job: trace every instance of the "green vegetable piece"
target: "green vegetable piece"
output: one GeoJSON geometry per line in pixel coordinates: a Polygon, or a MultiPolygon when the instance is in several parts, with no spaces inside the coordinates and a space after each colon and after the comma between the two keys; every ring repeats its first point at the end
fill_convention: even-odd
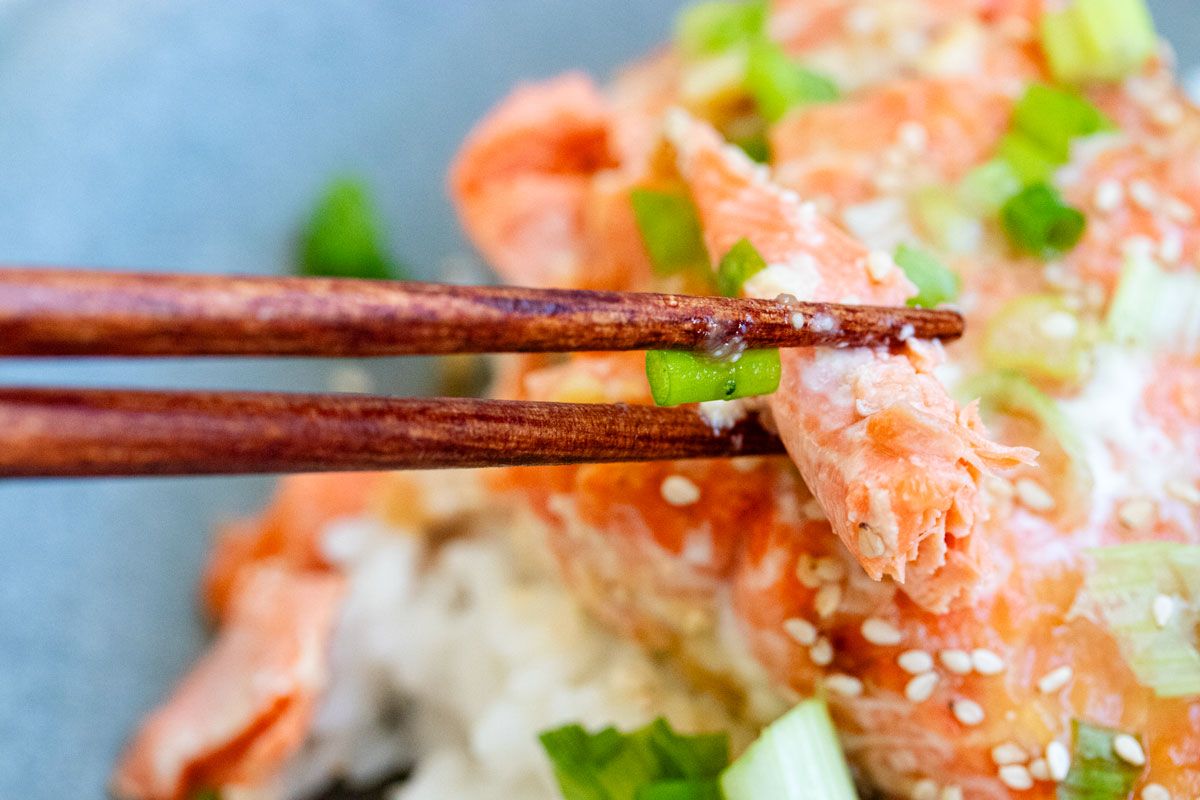
{"type": "Polygon", "coordinates": [[[693,779],[691,780],[676,780],[656,782],[640,788],[636,795],[636,800],[723,800],[719,787],[715,779],[693,779]]]}
{"type": "Polygon", "coordinates": [[[646,727],[651,744],[659,755],[665,777],[682,779],[713,778],[729,763],[729,742],[727,733],[686,736],[676,733],[664,718],[659,718],[646,727]]]}
{"type": "Polygon", "coordinates": [[[1078,0],[1062,11],[1044,13],[1040,23],[1040,40],[1052,74],[1057,81],[1067,83],[1083,83],[1093,81],[1116,81],[1138,71],[1157,47],[1157,38],[1150,12],[1144,0],[1078,0]]]}
{"type": "Polygon", "coordinates": [[[738,297],[742,294],[744,283],[767,266],[766,262],[748,239],[742,238],[721,259],[717,273],[717,286],[720,294],[726,297],[738,297]]]}
{"type": "Polygon", "coordinates": [[[403,277],[403,269],[387,256],[382,243],[376,210],[364,182],[353,178],[338,178],[331,182],[324,191],[301,235],[300,272],[305,275],[348,278],[399,279],[403,277]]]}
{"type": "Polygon", "coordinates": [[[802,702],[767,727],[742,755],[721,774],[720,785],[726,800],[766,800],[800,798],[807,800],[857,800],[855,789],[824,699],[814,698],[802,702]]]}
{"type": "Polygon", "coordinates": [[[1121,344],[1138,347],[1149,347],[1186,353],[1200,343],[1200,272],[1189,268],[1168,273],[1158,265],[1149,253],[1134,250],[1128,254],[1105,321],[1106,332],[1111,339],[1121,344]]]}
{"type": "Polygon", "coordinates": [[[1061,162],[1039,142],[1020,130],[1007,132],[1000,140],[997,151],[997,156],[1008,164],[1019,179],[1021,187],[1041,183],[1049,180],[1055,169],[1061,162]]]}
{"type": "Polygon", "coordinates": [[[983,352],[985,362],[993,369],[1013,370],[1033,379],[1068,381],[1079,378],[1088,368],[1089,332],[1062,297],[1051,294],[1030,294],[1015,298],[1004,305],[989,319],[985,333],[983,352]],[[1048,319],[1053,336],[1045,332],[1048,319]],[[1074,330],[1061,330],[1073,326],[1074,330]]]}
{"type": "Polygon", "coordinates": [[[1094,725],[1078,719],[1072,719],[1072,753],[1070,769],[1065,779],[1057,785],[1057,800],[1127,800],[1133,787],[1143,768],[1131,765],[1117,757],[1113,749],[1113,740],[1121,731],[1094,725]]]}
{"type": "Polygon", "coordinates": [[[768,123],[775,123],[790,109],[804,104],[836,101],[840,96],[836,85],[827,77],[803,67],[791,59],[777,43],[763,40],[751,46],[747,70],[746,87],[755,100],[759,112],[768,123]]]}
{"type": "Polygon", "coordinates": [[[1118,640],[1123,655],[1140,682],[1164,697],[1179,697],[1200,694],[1200,656],[1196,627],[1200,620],[1194,603],[1200,596],[1200,546],[1161,541],[1154,541],[1096,548],[1087,552],[1096,562],[1096,569],[1087,573],[1085,586],[1088,600],[1099,612],[1109,630],[1118,640]],[[1155,601],[1161,597],[1171,598],[1171,614],[1163,621],[1156,618],[1155,601]]]}
{"type": "Polygon", "coordinates": [[[1020,249],[1045,257],[1070,250],[1081,239],[1086,223],[1083,213],[1064,204],[1056,191],[1046,184],[1038,183],[1027,187],[1006,202],[1001,211],[1001,222],[1011,242],[1020,249]]]}
{"type": "Polygon", "coordinates": [[[777,390],[781,376],[781,366],[778,350],[747,350],[736,360],[718,360],[703,354],[681,351],[647,351],[646,373],[656,405],[667,406],[716,400],[730,400],[744,397],[771,394],[777,390]]]}
{"type": "Polygon", "coordinates": [[[1006,201],[1021,190],[1023,183],[1015,168],[1004,158],[996,157],[971,170],[961,181],[958,187],[958,195],[962,203],[970,212],[982,217],[998,213],[1006,201]]]}
{"type": "Polygon", "coordinates": [[[752,135],[733,140],[733,144],[740,148],[749,157],[757,163],[766,164],[770,162],[771,154],[769,141],[764,133],[757,133],[752,135]]]}
{"type": "Polygon", "coordinates": [[[763,36],[767,15],[767,4],[761,0],[750,2],[735,2],[731,0],[711,0],[687,5],[677,17],[675,39],[680,50],[686,57],[693,58],[714,55],[741,43],[763,36]]]}
{"type": "Polygon", "coordinates": [[[902,243],[895,250],[894,261],[917,287],[919,294],[907,300],[907,305],[913,307],[934,308],[944,302],[950,302],[956,299],[961,288],[961,280],[958,275],[945,267],[933,256],[922,250],[902,243]]]}
{"type": "Polygon", "coordinates": [[[195,791],[191,796],[190,800],[221,800],[221,796],[218,790],[214,788],[203,788],[195,791]]]}
{"type": "Polygon", "coordinates": [[[636,189],[630,194],[637,225],[655,272],[658,276],[666,276],[690,269],[708,269],[709,257],[703,241],[701,225],[694,203],[687,193],[642,189],[636,189]]]}
{"type": "Polygon", "coordinates": [[[1039,84],[1031,84],[1015,108],[1010,125],[1040,145],[1044,153],[1058,163],[1066,163],[1069,159],[1071,138],[1090,135],[1113,127],[1101,111],[1077,94],[1039,84]]]}

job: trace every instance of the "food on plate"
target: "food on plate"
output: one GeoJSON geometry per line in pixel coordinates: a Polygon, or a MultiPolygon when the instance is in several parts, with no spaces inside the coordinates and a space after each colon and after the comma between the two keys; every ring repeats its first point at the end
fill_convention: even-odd
{"type": "MultiPolygon", "coordinates": [[[[604,88],[578,72],[518,87],[469,133],[450,171],[450,189],[467,235],[506,283],[956,308],[968,319],[965,338],[948,346],[912,339],[897,347],[745,351],[734,331],[717,331],[706,353],[510,355],[496,360],[495,396],[567,402],[689,403],[717,429],[752,413],[779,431],[789,457],[286,478],[264,513],[222,529],[203,582],[204,602],[219,631],[210,652],[135,737],[116,768],[113,790],[128,798],[310,798],[332,783],[395,784],[395,797],[690,798],[1127,798],[1192,798],[1200,792],[1200,114],[1180,93],[1141,0],[933,0],[717,2],[681,11],[674,44],[629,67],[604,88]]],[[[828,326],[833,320],[796,313],[795,325],[828,326]]]]}

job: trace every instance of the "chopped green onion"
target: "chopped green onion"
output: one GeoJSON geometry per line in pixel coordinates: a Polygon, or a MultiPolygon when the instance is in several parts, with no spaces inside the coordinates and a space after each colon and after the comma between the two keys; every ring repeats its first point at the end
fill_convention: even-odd
{"type": "Polygon", "coordinates": [[[1128,254],[1105,321],[1106,333],[1116,342],[1130,346],[1152,347],[1190,353],[1200,346],[1200,273],[1190,267],[1174,272],[1166,272],[1145,252],[1133,251],[1128,254]]]}
{"type": "Polygon", "coordinates": [[[681,351],[648,351],[646,357],[646,372],[653,398],[658,406],[669,406],[714,400],[728,400],[751,396],[771,394],[777,390],[781,377],[781,365],[778,350],[747,350],[736,360],[718,360],[703,354],[681,351]]]}
{"type": "Polygon", "coordinates": [[[1015,107],[1010,125],[1038,143],[1047,155],[1059,163],[1065,163],[1069,159],[1071,138],[1085,136],[1113,127],[1102,112],[1085,99],[1073,93],[1039,84],[1031,84],[1015,107]]]}
{"type": "Polygon", "coordinates": [[[1127,800],[1143,768],[1129,764],[1117,756],[1113,747],[1113,739],[1123,732],[1087,723],[1078,719],[1072,719],[1072,752],[1069,772],[1064,780],[1060,781],[1057,787],[1057,800],[1127,800]]]}
{"type": "Polygon", "coordinates": [[[733,144],[738,147],[750,158],[757,163],[766,164],[770,162],[770,145],[765,133],[757,133],[733,140],[733,144]]]}
{"type": "Polygon", "coordinates": [[[1019,248],[1042,256],[1070,250],[1081,239],[1086,223],[1083,214],[1076,209],[1064,204],[1056,191],[1046,184],[1038,183],[1027,187],[1006,202],[1001,210],[1001,221],[1010,241],[1019,248]]]}
{"type": "Polygon", "coordinates": [[[1200,546],[1161,541],[1154,541],[1096,548],[1087,552],[1096,561],[1096,569],[1086,574],[1086,597],[1100,613],[1108,629],[1118,641],[1125,659],[1142,684],[1151,688],[1160,696],[1175,697],[1200,694],[1200,651],[1198,647],[1196,626],[1200,619],[1194,602],[1200,598],[1200,546]],[[1156,603],[1165,603],[1169,614],[1162,619],[1156,603]]]}
{"type": "Polygon", "coordinates": [[[828,77],[807,69],[792,60],[777,43],[764,40],[751,45],[746,80],[746,87],[755,100],[759,112],[768,123],[774,123],[792,108],[809,103],[830,102],[839,99],[838,88],[828,77]]]}
{"type": "Polygon", "coordinates": [[[727,734],[679,735],[661,718],[643,728],[624,735],[611,726],[591,735],[580,725],[571,725],[543,733],[540,739],[552,765],[565,800],[720,800],[715,779],[729,762],[729,744],[727,734]]]}
{"type": "Polygon", "coordinates": [[[802,702],[767,727],[742,755],[720,775],[720,785],[727,800],[857,800],[855,789],[824,699],[814,698],[802,702]]]}
{"type": "Polygon", "coordinates": [[[751,2],[736,2],[729,0],[712,0],[686,6],[678,16],[676,22],[676,41],[681,53],[690,58],[713,55],[763,35],[767,16],[767,4],[762,0],[751,2]]]}
{"type": "Polygon", "coordinates": [[[1061,163],[1036,140],[1018,129],[1007,133],[1001,138],[997,151],[997,156],[1009,164],[1023,186],[1047,181],[1061,163]]]}
{"type": "Polygon", "coordinates": [[[767,266],[766,262],[748,239],[742,238],[721,259],[717,274],[717,284],[720,294],[726,297],[738,297],[742,294],[744,283],[767,266]]]}
{"type": "Polygon", "coordinates": [[[380,235],[377,214],[366,187],[362,181],[352,178],[337,178],[327,186],[302,233],[299,270],[304,275],[353,278],[394,279],[402,277],[403,270],[385,254],[380,235]]]}
{"type": "Polygon", "coordinates": [[[962,283],[959,276],[945,267],[933,256],[922,250],[903,243],[897,246],[894,256],[894,261],[917,287],[919,293],[907,301],[908,306],[934,308],[944,302],[950,302],[957,298],[962,283]]]}
{"type": "Polygon", "coordinates": [[[1021,179],[1011,164],[1003,158],[994,158],[973,169],[962,179],[958,187],[959,198],[967,209],[980,216],[988,216],[998,213],[1006,201],[1021,190],[1023,184],[1021,179]]]}
{"type": "Polygon", "coordinates": [[[1116,81],[1138,71],[1157,46],[1157,39],[1149,9],[1144,0],[1078,0],[1063,11],[1043,13],[1040,25],[1040,40],[1052,73],[1057,82],[1082,83],[1090,81],[1116,81]]]}
{"type": "Polygon", "coordinates": [[[1090,345],[1088,328],[1082,324],[1064,298],[1051,294],[1030,294],[1019,296],[1006,303],[988,320],[983,347],[984,360],[991,367],[1003,370],[1014,370],[1034,379],[1069,381],[1079,377],[1087,370],[1090,345]]]}
{"type": "Polygon", "coordinates": [[[973,213],[962,200],[957,189],[939,185],[931,185],[918,190],[910,199],[912,214],[917,220],[924,235],[940,249],[954,253],[967,253],[976,251],[982,232],[979,215],[973,213]]]}
{"type": "Polygon", "coordinates": [[[636,189],[630,194],[637,225],[656,274],[664,276],[691,269],[708,268],[709,258],[703,239],[701,226],[695,205],[688,193],[643,189],[636,189]]]}

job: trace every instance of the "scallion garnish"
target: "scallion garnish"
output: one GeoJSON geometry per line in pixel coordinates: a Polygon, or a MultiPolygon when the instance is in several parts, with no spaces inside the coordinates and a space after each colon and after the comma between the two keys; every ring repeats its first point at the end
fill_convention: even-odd
{"type": "Polygon", "coordinates": [[[1020,249],[1042,256],[1051,255],[1069,250],[1080,240],[1085,227],[1085,218],[1081,212],[1063,203],[1057,192],[1047,184],[1035,183],[1027,187],[1007,201],[1001,209],[1001,222],[1010,240],[1020,249]]]}
{"type": "Polygon", "coordinates": [[[983,348],[984,361],[993,369],[1014,370],[1032,379],[1062,381],[1078,379],[1088,367],[1089,331],[1081,322],[1065,299],[1056,294],[1028,294],[1014,298],[1003,305],[988,319],[983,348]]]}
{"type": "Polygon", "coordinates": [[[681,53],[690,58],[711,56],[763,35],[767,14],[767,4],[761,0],[749,2],[737,2],[730,0],[712,0],[689,5],[681,11],[676,20],[676,41],[681,53]]]}
{"type": "Polygon", "coordinates": [[[382,244],[377,214],[364,182],[353,178],[337,178],[327,186],[302,233],[299,270],[303,275],[352,278],[397,279],[403,277],[403,269],[386,255],[382,244]]]}
{"type": "Polygon", "coordinates": [[[894,261],[904,272],[908,279],[917,286],[918,294],[907,301],[908,306],[928,308],[936,308],[940,303],[952,301],[957,298],[961,285],[961,280],[958,275],[948,269],[930,254],[918,248],[903,243],[897,246],[894,256],[894,261]]]}
{"type": "Polygon", "coordinates": [[[958,185],[958,195],[961,201],[968,210],[981,216],[988,216],[998,213],[1007,200],[1019,192],[1023,185],[1020,177],[1013,166],[1002,157],[996,157],[978,166],[966,174],[958,185]]]}
{"type": "Polygon", "coordinates": [[[1070,769],[1065,779],[1059,782],[1057,789],[1057,800],[1127,800],[1133,787],[1143,768],[1132,765],[1118,757],[1114,749],[1113,740],[1123,732],[1072,719],[1072,751],[1070,769]]]}
{"type": "Polygon", "coordinates": [[[682,351],[649,351],[646,355],[646,372],[654,402],[660,406],[670,406],[714,400],[729,400],[752,396],[771,394],[777,390],[781,377],[781,364],[778,350],[746,350],[736,359],[717,359],[704,354],[682,351]]]}
{"type": "Polygon", "coordinates": [[[630,195],[637,225],[656,275],[665,276],[696,268],[709,269],[709,256],[703,240],[701,226],[694,203],[686,191],[662,191],[636,188],[630,195]]]}
{"type": "Polygon", "coordinates": [[[767,266],[766,262],[748,239],[742,238],[721,259],[717,273],[717,284],[720,294],[726,297],[738,297],[742,294],[744,283],[767,266]]]}
{"type": "Polygon", "coordinates": [[[1186,353],[1195,352],[1200,346],[1200,273],[1191,267],[1167,273],[1148,253],[1134,250],[1126,255],[1125,263],[1105,321],[1106,333],[1116,342],[1127,345],[1151,347],[1186,353]]]}
{"type": "Polygon", "coordinates": [[[777,43],[765,39],[752,44],[750,51],[745,85],[755,101],[758,111],[768,123],[774,123],[791,109],[804,104],[836,101],[840,96],[836,85],[826,76],[805,68],[790,58],[777,43]]]}
{"type": "Polygon", "coordinates": [[[1043,13],[1040,24],[1040,40],[1052,73],[1057,81],[1070,83],[1118,80],[1137,71],[1157,47],[1157,39],[1150,12],[1144,0],[1076,0],[1074,4],[1060,11],[1043,13]]]}
{"type": "Polygon", "coordinates": [[[1057,163],[1064,163],[1068,160],[1070,142],[1074,137],[1090,135],[1113,126],[1102,113],[1085,99],[1073,93],[1039,84],[1031,84],[1015,107],[1010,125],[1039,144],[1047,156],[1057,163]]]}
{"type": "Polygon", "coordinates": [[[729,744],[727,734],[706,734],[687,736],[676,733],[665,720],[661,718],[636,731],[624,734],[610,727],[591,734],[577,724],[542,733],[540,740],[553,766],[564,800],[716,800],[719,796],[716,779],[729,762],[729,744]]]}
{"type": "Polygon", "coordinates": [[[1086,596],[1120,644],[1123,655],[1140,682],[1165,698],[1200,694],[1200,651],[1197,640],[1196,626],[1199,620],[1192,601],[1200,597],[1200,546],[1162,541],[1154,541],[1095,548],[1087,552],[1096,562],[1096,569],[1086,574],[1086,596]]]}
{"type": "Polygon", "coordinates": [[[856,791],[824,699],[814,698],[802,702],[767,727],[750,746],[720,777],[720,784],[726,800],[802,799],[807,800],[857,800],[856,791]]]}

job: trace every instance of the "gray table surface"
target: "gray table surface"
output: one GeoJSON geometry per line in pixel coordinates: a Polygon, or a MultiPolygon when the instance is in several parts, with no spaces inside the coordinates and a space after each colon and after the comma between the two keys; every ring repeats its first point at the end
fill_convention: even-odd
{"type": "MultiPolygon", "coordinates": [[[[601,76],[667,36],[675,0],[444,0],[430,4],[403,0],[0,0],[0,262],[72,263],[196,271],[285,272],[294,225],[328,175],[348,169],[370,176],[398,255],[428,278],[449,258],[466,251],[443,190],[445,164],[472,122],[516,82],[579,67],[601,76]]],[[[194,614],[194,586],[214,521],[254,509],[270,485],[266,478],[43,481],[0,484],[0,798],[99,798],[114,756],[140,714],[157,702],[200,649],[204,633],[194,614]]],[[[0,364],[0,383],[67,383],[321,390],[330,363],[218,361],[202,363],[0,364]]],[[[1160,26],[1184,56],[1200,54],[1200,13],[1192,0],[1153,1],[1160,26]]],[[[370,366],[380,391],[416,395],[430,388],[422,362],[388,360],[370,366]]]]}

